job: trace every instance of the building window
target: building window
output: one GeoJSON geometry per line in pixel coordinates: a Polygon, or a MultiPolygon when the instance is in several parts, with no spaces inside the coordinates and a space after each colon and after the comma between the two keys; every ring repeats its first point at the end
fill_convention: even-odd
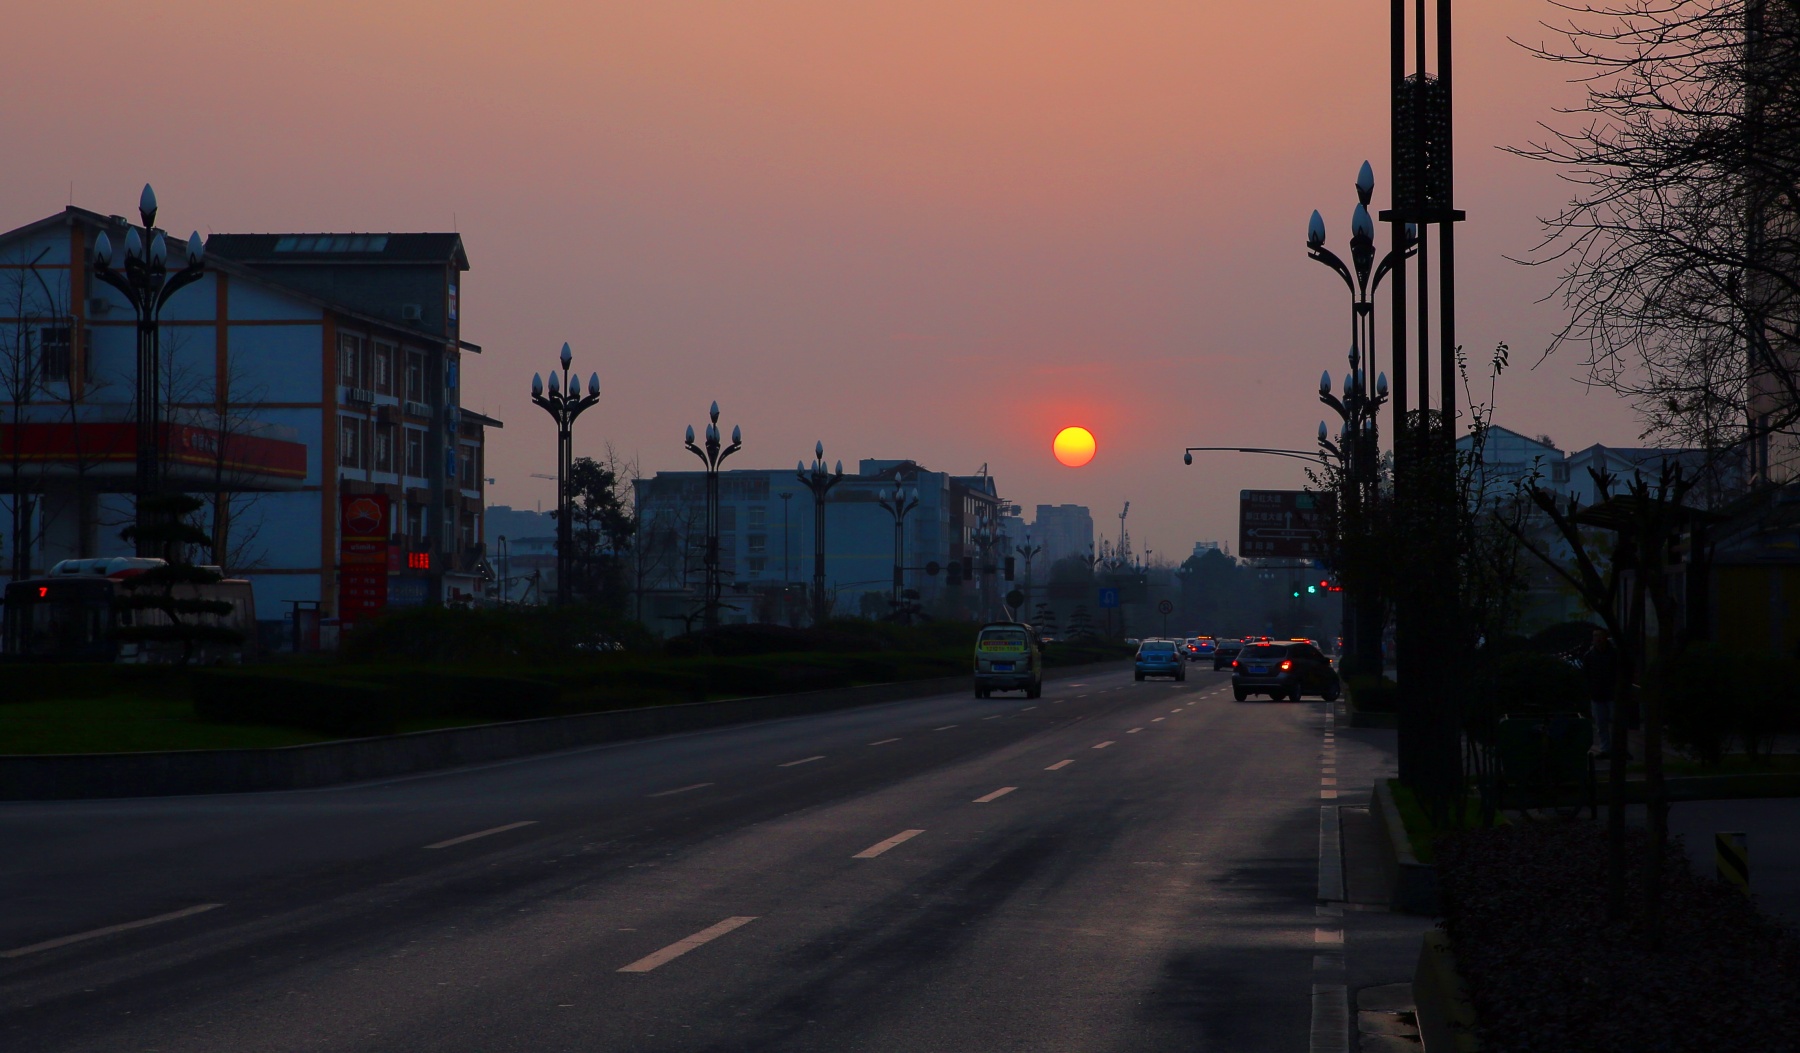
{"type": "Polygon", "coordinates": [[[477,489],[476,448],[473,444],[463,444],[461,448],[461,456],[459,460],[460,481],[460,488],[467,490],[477,489]]]}
{"type": "Polygon", "coordinates": [[[732,505],[722,505],[719,509],[719,528],[722,533],[736,531],[737,507],[732,505]]]}
{"type": "Polygon", "coordinates": [[[366,387],[364,375],[364,341],[362,337],[350,334],[341,334],[340,338],[339,353],[340,383],[349,387],[366,387]]]}
{"type": "Polygon", "coordinates": [[[71,371],[73,331],[69,326],[40,327],[38,334],[40,370],[41,381],[45,383],[69,381],[71,371]]]}
{"type": "Polygon", "coordinates": [[[394,372],[398,348],[391,343],[375,342],[372,359],[373,373],[372,384],[375,391],[379,394],[392,396],[395,392],[394,372]]]}
{"type": "Polygon", "coordinates": [[[765,529],[767,510],[765,506],[758,505],[747,508],[747,529],[755,531],[765,529]]]}
{"type": "Polygon", "coordinates": [[[749,554],[759,555],[765,552],[767,538],[765,534],[750,534],[746,536],[746,549],[749,554]]]}
{"type": "Polygon", "coordinates": [[[340,434],[339,443],[340,465],[349,468],[364,468],[362,436],[364,422],[356,418],[346,416],[340,418],[340,434]]]}
{"type": "Polygon", "coordinates": [[[748,557],[746,561],[750,577],[756,577],[762,574],[766,567],[766,559],[762,557],[748,557]]]}
{"type": "Polygon", "coordinates": [[[425,402],[425,357],[422,351],[410,348],[406,353],[405,366],[405,399],[416,402],[425,402]]]}
{"type": "Polygon", "coordinates": [[[385,426],[377,425],[374,430],[374,470],[382,472],[394,472],[393,441],[393,428],[385,426]]]}
{"type": "Polygon", "coordinates": [[[405,474],[409,476],[423,478],[425,474],[425,436],[423,431],[416,429],[405,429],[405,474]]]}

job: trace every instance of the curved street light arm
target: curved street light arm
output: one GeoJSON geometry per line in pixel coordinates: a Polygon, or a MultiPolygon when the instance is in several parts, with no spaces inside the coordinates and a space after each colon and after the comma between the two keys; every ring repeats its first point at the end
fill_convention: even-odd
{"type": "Polygon", "coordinates": [[[1336,254],[1321,245],[1317,246],[1308,245],[1308,257],[1333,269],[1345,283],[1354,298],[1357,292],[1356,282],[1350,270],[1336,254]]]}
{"type": "Polygon", "coordinates": [[[1318,454],[1301,451],[1264,448],[1225,447],[1188,447],[1184,452],[1190,454],[1194,452],[1233,452],[1288,457],[1318,463],[1325,463],[1324,458],[1318,454]]]}

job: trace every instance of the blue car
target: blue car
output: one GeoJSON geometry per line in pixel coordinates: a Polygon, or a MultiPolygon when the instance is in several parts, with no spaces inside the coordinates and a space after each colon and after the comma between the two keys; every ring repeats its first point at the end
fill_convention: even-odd
{"type": "Polygon", "coordinates": [[[1185,681],[1185,663],[1173,640],[1147,640],[1140,644],[1135,660],[1135,679],[1141,682],[1149,676],[1167,676],[1179,681],[1185,681]]]}

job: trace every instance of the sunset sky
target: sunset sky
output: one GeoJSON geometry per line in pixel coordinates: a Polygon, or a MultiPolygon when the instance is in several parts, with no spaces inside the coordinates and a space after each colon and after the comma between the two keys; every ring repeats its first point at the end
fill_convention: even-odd
{"type": "MultiPolygon", "coordinates": [[[[581,373],[599,372],[604,398],[577,426],[577,454],[599,454],[607,442],[648,472],[694,465],[680,439],[715,397],[746,439],[734,467],[792,465],[822,439],[829,459],[913,457],[931,468],[971,474],[986,462],[1012,501],[1088,504],[1105,531],[1129,498],[1133,537],[1178,560],[1201,538],[1235,543],[1237,490],[1302,486],[1299,462],[1215,454],[1183,468],[1184,445],[1309,447],[1323,410],[1314,396],[1319,370],[1343,371],[1348,312],[1341,283],[1304,255],[1305,219],[1319,207],[1334,247],[1345,247],[1357,165],[1375,161],[1378,205],[1387,202],[1386,7],[1380,0],[1285,2],[790,2],[350,0],[133,4],[63,0],[10,11],[0,227],[14,227],[74,204],[126,214],[146,180],[157,187],[164,225],[181,232],[460,230],[473,264],[463,288],[464,335],[487,350],[465,370],[464,404],[504,419],[490,451],[491,503],[550,503],[555,434],[526,396],[566,339],[581,373]],[[1058,465],[1050,441],[1065,424],[1093,430],[1099,454],[1083,469],[1058,465]]],[[[1502,339],[1522,366],[1534,363],[1560,319],[1549,273],[1506,262],[1537,242],[1537,220],[1568,196],[1551,172],[1501,154],[1578,93],[1507,38],[1542,39],[1543,0],[1487,0],[1460,5],[1457,107],[1461,338],[1478,362],[1502,339]]],[[[1580,383],[1581,363],[1567,355],[1502,380],[1498,422],[1573,449],[1638,440],[1631,408],[1580,383]]]]}

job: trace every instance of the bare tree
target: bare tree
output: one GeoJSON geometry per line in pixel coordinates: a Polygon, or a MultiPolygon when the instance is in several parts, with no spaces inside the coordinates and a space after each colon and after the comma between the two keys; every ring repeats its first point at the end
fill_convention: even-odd
{"type": "Polygon", "coordinates": [[[1543,219],[1546,237],[1524,262],[1560,269],[1557,291],[1570,316],[1548,349],[1579,348],[1592,381],[1634,399],[1648,435],[1665,437],[1725,455],[1800,438],[1800,131],[1800,13],[1793,0],[1609,0],[1597,4],[1557,3],[1567,19],[1547,27],[1557,42],[1526,47],[1539,58],[1572,67],[1587,94],[1543,139],[1511,152],[1556,166],[1576,190],[1568,206],[1543,219]]]}

